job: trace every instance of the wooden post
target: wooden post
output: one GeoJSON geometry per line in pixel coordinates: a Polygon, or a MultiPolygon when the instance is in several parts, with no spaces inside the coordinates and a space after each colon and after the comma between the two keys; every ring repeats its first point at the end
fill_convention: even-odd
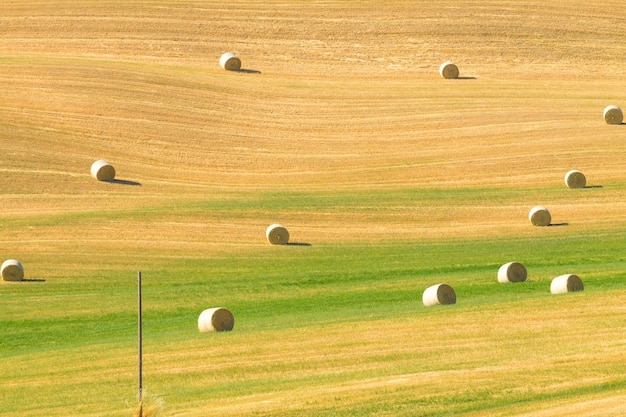
{"type": "Polygon", "coordinates": [[[143,396],[142,391],[142,294],[141,290],[142,284],[142,274],[140,270],[138,273],[138,390],[139,412],[139,416],[141,417],[142,415],[143,396]]]}

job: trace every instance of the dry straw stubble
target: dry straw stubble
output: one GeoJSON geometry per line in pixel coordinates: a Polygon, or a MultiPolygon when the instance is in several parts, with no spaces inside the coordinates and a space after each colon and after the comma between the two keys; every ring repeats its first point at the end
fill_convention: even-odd
{"type": "Polygon", "coordinates": [[[445,305],[454,304],[456,303],[456,294],[454,290],[450,285],[441,283],[443,284],[437,284],[429,287],[423,292],[422,301],[425,306],[445,305]]]}
{"type": "Polygon", "coordinates": [[[551,281],[550,290],[551,294],[559,294],[571,292],[578,292],[584,290],[584,285],[580,277],[574,274],[566,274],[558,276],[551,281]]]}
{"type": "Polygon", "coordinates": [[[527,278],[527,271],[526,267],[522,264],[518,262],[510,262],[503,265],[499,268],[497,276],[500,283],[524,282],[527,278]]]}
{"type": "Polygon", "coordinates": [[[133,413],[133,417],[157,417],[161,415],[164,408],[164,403],[163,399],[157,396],[148,394],[144,391],[142,393],[142,397],[138,405],[135,409],[133,413]]]}
{"type": "MultiPolygon", "coordinates": [[[[442,19],[441,3],[433,10],[436,14],[397,14],[402,20],[383,20],[383,16],[378,16],[389,4],[401,11],[400,6],[420,5],[415,10],[437,4],[433,2],[382,2],[385,6],[370,9],[379,9],[371,12],[372,16],[361,12],[361,2],[348,3],[327,2],[325,6],[341,6],[341,8],[326,7],[330,27],[341,27],[335,34],[323,29],[320,13],[312,14],[307,27],[287,23],[293,15],[282,14],[295,8],[298,13],[307,13],[297,9],[319,9],[320,2],[283,3],[271,13],[247,2],[242,8],[243,2],[223,3],[224,7],[209,8],[207,19],[196,11],[203,8],[195,8],[191,17],[189,7],[174,7],[192,2],[162,2],[160,4],[173,6],[160,9],[167,13],[167,19],[153,13],[154,7],[147,7],[158,2],[142,2],[144,13],[137,20],[130,19],[137,10],[132,2],[89,2],[98,8],[94,18],[90,19],[89,10],[67,15],[50,6],[38,13],[28,10],[32,17],[22,21],[25,24],[31,20],[35,29],[32,34],[45,35],[45,27],[48,27],[52,36],[49,37],[57,41],[49,43],[44,40],[41,49],[47,46],[50,52],[41,57],[70,57],[70,62],[81,60],[71,58],[85,55],[85,45],[89,48],[90,55],[93,53],[93,61],[98,62],[93,73],[97,79],[103,71],[100,68],[115,64],[113,72],[120,72],[129,78],[129,83],[119,86],[128,90],[128,97],[115,93],[115,102],[110,103],[110,108],[104,108],[104,112],[93,112],[94,115],[105,114],[88,120],[98,121],[100,118],[105,123],[109,120],[128,120],[119,126],[121,132],[131,130],[133,138],[139,136],[136,155],[128,155],[125,159],[131,161],[137,159],[137,170],[153,165],[158,180],[171,180],[172,187],[158,187],[164,191],[155,193],[155,199],[140,207],[164,207],[163,198],[188,203],[184,214],[200,213],[198,219],[183,219],[184,223],[196,228],[198,224],[206,223],[205,210],[196,210],[196,201],[202,198],[202,207],[214,207],[205,196],[214,191],[212,186],[206,190],[194,186],[192,193],[181,189],[177,184],[189,181],[190,184],[219,184],[217,188],[226,190],[228,198],[239,195],[239,190],[231,191],[231,188],[242,185],[243,192],[258,193],[264,198],[284,179],[284,190],[304,190],[303,193],[308,194],[308,187],[325,188],[324,193],[343,192],[349,190],[349,195],[357,185],[365,192],[376,192],[397,187],[406,189],[420,189],[432,181],[434,189],[445,187],[511,187],[526,176],[542,181],[542,171],[549,174],[548,162],[581,158],[581,156],[574,156],[572,142],[576,142],[576,149],[585,146],[572,136],[571,118],[566,115],[554,117],[554,100],[547,100],[546,97],[561,97],[562,102],[567,102],[572,115],[586,107],[595,119],[596,127],[603,128],[615,135],[620,130],[619,126],[608,127],[601,125],[598,108],[594,109],[590,93],[585,91],[583,83],[579,91],[581,101],[573,93],[578,85],[578,78],[595,87],[604,83],[602,77],[612,65],[597,55],[618,55],[618,54],[594,54],[593,56],[575,51],[572,55],[570,47],[585,37],[585,49],[591,50],[597,41],[598,52],[612,44],[612,51],[619,42],[609,42],[617,34],[625,31],[618,26],[614,31],[608,27],[618,14],[606,13],[606,8],[594,6],[603,10],[602,19],[588,19],[588,25],[592,27],[599,22],[608,26],[573,31],[566,27],[556,27],[554,19],[543,19],[545,13],[563,12],[563,0],[557,5],[526,7],[527,13],[520,2],[507,3],[507,8],[502,8],[502,2],[481,2],[481,17],[493,16],[494,26],[481,25],[477,17],[462,22],[450,21],[453,17],[442,19]],[[450,45],[461,45],[462,36],[475,38],[468,39],[467,48],[463,47],[466,60],[485,64],[477,70],[485,79],[470,83],[437,79],[437,65],[444,60],[432,60],[433,48],[441,47],[442,41],[450,45]],[[258,68],[268,68],[266,77],[241,77],[242,73],[225,72],[217,66],[219,53],[224,51],[219,47],[229,42],[236,45],[248,40],[247,51],[260,46],[264,60],[258,68]],[[168,138],[180,138],[181,143],[211,143],[211,146],[192,148],[202,165],[197,165],[192,161],[189,165],[185,164],[185,158],[194,156],[185,152],[181,157],[175,156],[182,150],[176,149],[174,141],[168,138]],[[359,94],[343,93],[345,97],[337,97],[335,92],[325,88],[309,96],[308,90],[316,90],[323,83],[340,91],[344,82],[362,78],[359,83],[350,83],[349,88],[359,94]],[[219,50],[210,63],[216,71],[224,75],[204,80],[206,51],[219,50]],[[129,36],[107,36],[101,43],[103,47],[97,51],[91,49],[99,44],[90,39],[95,39],[109,28],[121,28],[129,36]],[[413,58],[403,55],[409,45],[426,37],[441,42],[411,49],[418,50],[413,58]],[[242,138],[243,144],[234,145],[248,148],[239,155],[231,151],[234,148],[231,140],[225,140],[224,153],[220,147],[217,152],[212,152],[224,138],[242,138]],[[221,22],[226,20],[233,22],[232,27],[240,26],[244,32],[231,41],[234,31],[212,29],[214,21],[219,29],[223,29],[221,22]],[[73,32],[65,32],[64,28],[83,23],[78,19],[84,14],[84,28],[89,29],[89,34],[76,29],[73,32]],[[154,113],[147,113],[146,120],[153,120],[144,127],[136,127],[144,114],[136,112],[155,107],[154,113]],[[509,165],[511,161],[521,160],[520,167],[540,167],[539,172],[513,169],[509,165]],[[187,18],[180,30],[173,24],[178,9],[187,18]],[[224,166],[210,171],[214,162],[209,155],[216,155],[217,160],[229,156],[224,166]],[[131,105],[126,115],[113,109],[118,100],[124,108],[126,98],[131,105]],[[265,100],[259,92],[268,91],[268,88],[283,84],[290,87],[271,92],[265,100]],[[430,78],[440,82],[436,84],[449,90],[433,89],[434,93],[424,96],[422,92],[431,90],[430,78]],[[421,68],[425,67],[429,59],[434,64],[430,70],[431,76],[420,76],[421,68]],[[227,82],[238,88],[237,95],[219,83],[227,82]],[[406,72],[387,67],[397,62],[404,65],[406,72]],[[554,72],[555,64],[560,56],[570,65],[561,65],[554,72]],[[546,31],[535,23],[548,20],[547,26],[551,29],[546,31]],[[190,83],[188,77],[198,73],[199,83],[190,83]],[[540,67],[550,71],[543,80],[543,70],[533,73],[534,68],[540,67]],[[363,30],[375,23],[384,30],[363,30]],[[454,143],[461,145],[459,150],[445,152],[454,143]],[[161,70],[144,69],[160,66],[172,69],[162,73],[161,70]],[[491,181],[494,172],[503,172],[502,178],[491,181]],[[176,127],[171,127],[172,123],[162,123],[163,118],[170,116],[176,127]],[[431,21],[441,22],[437,26],[422,27],[431,21]],[[589,75],[586,71],[594,66],[602,67],[589,75]],[[305,144],[313,141],[316,145],[311,152],[305,144]],[[133,71],[120,70],[131,62],[133,71]],[[335,48],[337,42],[345,40],[342,49],[335,48]],[[389,169],[397,166],[407,167],[396,172],[389,169]],[[55,19],[46,21],[42,19],[46,13],[55,19]],[[165,140],[162,153],[157,140],[165,140]],[[376,86],[371,93],[366,83],[372,83],[376,86]],[[415,97],[394,90],[407,90],[415,97]],[[303,84],[306,88],[293,88],[291,85],[303,84]],[[289,111],[279,111],[287,106],[295,107],[289,111]],[[289,77],[292,69],[302,71],[289,77]],[[232,108],[225,116],[221,110],[232,108]],[[563,87],[551,88],[563,81],[563,87]],[[187,50],[197,54],[187,57],[187,50]],[[261,81],[263,84],[258,88],[253,84],[261,81]],[[361,111],[358,109],[371,107],[373,110],[361,111]],[[208,117],[214,112],[218,115],[214,119],[208,117]],[[461,34],[456,40],[449,35],[461,34]],[[226,10],[225,15],[219,14],[219,9],[226,10]],[[452,24],[461,30],[450,30],[452,24]],[[397,142],[403,142],[402,146],[393,147],[397,142]],[[332,175],[322,176],[327,169],[332,175]],[[312,42],[318,38],[319,48],[312,42]],[[444,102],[446,98],[452,98],[454,102],[444,102]],[[551,140],[548,146],[544,146],[549,136],[551,140]],[[473,30],[479,26],[488,30],[473,30]],[[136,94],[145,88],[146,94],[136,94]],[[461,92],[455,89],[475,89],[461,92]],[[358,43],[359,49],[349,47],[358,43]],[[259,143],[267,138],[269,144],[259,143]],[[258,10],[255,17],[250,11],[258,10]],[[374,49],[371,45],[377,44],[379,49],[374,49]],[[288,59],[275,59],[283,55],[288,59]],[[145,83],[139,79],[146,75],[145,83]],[[351,107],[342,114],[341,109],[351,107]],[[395,34],[390,40],[386,35],[395,34]],[[310,131],[310,137],[302,138],[310,131]],[[507,140],[499,140],[507,134],[507,140]],[[149,96],[157,94],[156,100],[149,96]],[[399,108],[393,112],[386,109],[399,108]],[[268,36],[253,36],[268,33],[268,36]],[[292,48],[289,51],[283,51],[286,47],[292,48]],[[320,157],[320,148],[325,148],[320,157]],[[327,166],[336,160],[336,165],[327,166]],[[414,26],[413,21],[422,22],[414,26]],[[204,28],[213,30],[209,34],[204,28]],[[610,35],[603,34],[605,28],[610,35]],[[492,84],[493,88],[482,88],[492,84]],[[113,13],[106,13],[110,7],[113,13]],[[182,77],[173,74],[178,71],[182,77]],[[452,92],[446,97],[445,91],[452,92]],[[238,16],[232,15],[236,9],[238,16]],[[601,41],[609,41],[602,46],[601,41]],[[358,59],[363,51],[363,59],[358,59]],[[276,70],[272,66],[276,60],[276,70]],[[160,169],[168,169],[167,174],[160,169]],[[506,33],[512,36],[499,36],[506,33]],[[253,143],[245,144],[246,139],[253,143]],[[520,41],[525,44],[519,48],[520,41]],[[394,82],[394,78],[403,77],[394,82]],[[138,77],[131,72],[138,72],[138,77]],[[326,73],[317,70],[325,69],[326,73]],[[270,117],[279,114],[281,117],[270,117]],[[390,52],[389,48],[397,48],[390,52]],[[335,119],[333,113],[338,113],[335,119]]],[[[611,358],[617,355],[598,339],[600,351],[607,352],[607,359],[598,363],[594,359],[599,359],[587,352],[582,361],[576,361],[576,367],[580,367],[575,373],[569,359],[572,352],[578,352],[572,342],[589,334],[576,329],[576,337],[572,338],[572,328],[562,334],[551,331],[561,328],[554,325],[555,317],[571,317],[559,310],[554,311],[547,306],[544,310],[533,311],[533,317],[525,317],[533,327],[519,325],[514,318],[515,309],[519,312],[526,307],[525,300],[511,304],[512,310],[503,310],[507,307],[497,303],[491,306],[490,303],[479,305],[481,311],[473,314],[476,306],[463,310],[463,314],[454,317],[454,325],[446,326],[444,321],[431,322],[422,334],[434,338],[430,342],[440,347],[433,353],[433,360],[455,370],[454,372],[417,373],[418,380],[412,376],[406,382],[398,384],[394,379],[391,390],[358,386],[368,381],[358,378],[361,373],[379,379],[402,368],[402,362],[395,357],[418,356],[424,352],[424,346],[415,346],[414,329],[422,317],[407,317],[406,320],[395,320],[391,325],[402,324],[391,332],[375,322],[365,321],[368,317],[354,319],[350,315],[341,318],[361,325],[363,332],[352,332],[360,337],[355,340],[372,346],[347,356],[335,346],[344,341],[349,326],[327,326],[320,340],[319,327],[303,325],[303,330],[290,328],[294,326],[273,326],[270,333],[264,329],[251,329],[245,337],[232,337],[232,333],[213,334],[212,336],[228,336],[228,352],[220,353],[226,360],[213,360],[209,365],[206,361],[215,352],[221,351],[220,346],[214,346],[208,352],[206,343],[193,343],[194,336],[190,335],[188,338],[185,331],[174,334],[186,346],[182,354],[171,354],[178,340],[164,340],[166,343],[157,343],[149,359],[159,363],[156,379],[159,386],[173,385],[176,381],[186,381],[190,385],[170,394],[177,403],[171,408],[176,409],[175,414],[210,415],[219,413],[214,408],[228,405],[231,415],[280,414],[285,413],[285,404],[296,413],[298,409],[314,414],[323,414],[324,410],[339,407],[333,391],[345,389],[349,383],[351,388],[360,387],[354,390],[354,404],[366,411],[368,406],[392,413],[395,408],[400,415],[402,407],[395,406],[389,400],[390,394],[399,398],[403,395],[407,402],[425,404],[424,413],[445,414],[462,413],[463,407],[467,407],[467,385],[462,383],[478,373],[474,370],[478,368],[463,366],[470,363],[480,368],[480,378],[475,378],[475,392],[492,392],[494,388],[505,386],[513,392],[515,400],[519,399],[527,409],[551,408],[541,400],[541,394],[554,398],[554,393],[580,388],[582,392],[589,380],[584,376],[601,374],[610,378],[609,367],[612,363],[611,358]],[[270,398],[275,401],[262,401],[267,391],[255,389],[258,386],[268,386],[279,370],[270,360],[283,354],[289,361],[281,367],[295,383],[275,385],[270,398]],[[499,361],[493,355],[479,355],[466,349],[462,354],[455,354],[455,348],[460,345],[451,346],[460,339],[456,338],[462,326],[471,337],[467,340],[482,348],[474,350],[490,353],[500,351],[501,357],[523,358],[525,360],[499,361]],[[481,323],[473,320],[478,317],[509,316],[496,333],[491,323],[481,323]],[[326,362],[336,360],[344,368],[327,369],[323,366],[314,367],[316,358],[326,356],[326,362]],[[537,384],[532,390],[527,389],[526,380],[510,381],[511,375],[533,374],[526,379],[547,383],[537,384]],[[392,346],[394,351],[376,363],[373,360],[372,349],[390,349],[392,346]],[[251,378],[228,377],[242,371],[261,369],[261,372],[251,378]],[[245,391],[251,395],[229,395],[227,399],[219,398],[224,391],[222,388],[228,383],[228,392],[245,391]],[[568,383],[559,385],[550,383],[559,373],[569,375],[568,383]],[[260,349],[247,349],[246,343],[257,338],[262,341],[260,349]],[[504,343],[503,340],[515,339],[518,336],[529,338],[529,343],[504,343]],[[266,343],[264,336],[269,333],[274,339],[291,338],[281,343],[266,343]],[[432,401],[432,399],[443,399],[439,388],[450,385],[444,401],[432,401]],[[389,335],[410,334],[390,344],[389,335]],[[198,391],[216,381],[219,389],[206,389],[200,393],[198,391]],[[346,368],[350,372],[340,372],[339,375],[342,377],[337,383],[333,383],[336,374],[346,368]],[[247,353],[245,360],[237,360],[235,353],[247,353]],[[311,336],[308,344],[301,343],[303,334],[311,336]],[[561,349],[545,349],[546,345],[563,345],[561,349]],[[308,393],[317,393],[315,401],[311,402],[308,393]],[[185,360],[196,360],[188,363],[180,364],[181,356],[185,360]],[[470,330],[478,330],[475,341],[470,330]],[[305,378],[299,378],[298,372],[304,372],[305,378]],[[534,365],[533,372],[524,372],[534,365]],[[299,362],[290,360],[298,355],[299,362]],[[521,345],[532,348],[523,351],[521,345]],[[249,366],[255,363],[267,366],[249,366]],[[239,379],[244,379],[242,389],[239,379]],[[184,343],[185,337],[192,342],[184,343]],[[306,378],[314,373],[315,378],[306,378]],[[219,375],[226,375],[226,378],[219,378],[219,375]],[[460,404],[454,400],[460,398],[460,404]]],[[[382,229],[380,234],[367,241],[374,242],[374,247],[379,243],[373,239],[392,231],[390,239],[397,239],[398,228],[393,227],[397,224],[385,222],[387,218],[396,217],[386,207],[392,208],[395,204],[382,204],[379,209],[372,204],[362,211],[366,214],[360,216],[359,209],[356,215],[342,217],[338,222],[328,218],[341,206],[328,200],[313,209],[308,207],[296,211],[293,203],[279,209],[287,218],[302,217],[302,213],[313,213],[316,218],[308,221],[307,229],[316,239],[325,233],[332,233],[333,241],[362,243],[364,240],[359,230],[374,233],[371,229],[382,229]],[[314,227],[314,220],[333,221],[330,225],[322,222],[322,227],[314,227]]],[[[450,212],[450,206],[433,206],[435,216],[428,217],[425,224],[412,213],[416,212],[412,198],[406,200],[410,210],[407,216],[399,217],[399,221],[406,218],[406,224],[418,223],[407,239],[415,239],[412,235],[419,233],[423,224],[427,225],[424,229],[446,229],[440,233],[443,243],[449,237],[456,239],[459,228],[456,222],[448,229],[444,227],[449,224],[450,214],[457,214],[457,210],[450,212]]],[[[264,214],[261,211],[270,209],[238,209],[227,219],[212,223],[229,225],[237,235],[237,239],[228,236],[229,246],[233,242],[234,252],[239,253],[249,251],[246,240],[248,227],[240,227],[242,218],[249,224],[264,214]]],[[[140,234],[148,223],[161,224],[161,218],[167,220],[171,216],[150,213],[146,219],[136,217],[131,209],[122,212],[131,214],[129,221],[124,221],[129,216],[118,216],[104,225],[116,227],[118,223],[124,230],[124,236],[116,229],[106,233],[106,237],[124,237],[134,231],[134,226],[140,234]]],[[[224,232],[211,233],[213,236],[195,240],[198,254],[184,254],[189,257],[202,257],[202,259],[216,259],[213,253],[217,251],[220,258],[225,249],[221,243],[223,238],[213,239],[224,232]],[[212,243],[217,240],[216,250],[212,243]]],[[[471,229],[467,236],[472,239],[498,239],[502,230],[506,236],[500,237],[504,240],[511,238],[507,233],[511,227],[489,227],[488,230],[498,229],[499,233],[484,232],[485,220],[492,220],[475,216],[479,226],[474,228],[473,221],[464,221],[463,229],[471,229]]],[[[168,242],[155,248],[161,253],[153,259],[157,262],[169,262],[168,259],[180,259],[180,239],[177,239],[178,234],[164,232],[161,240],[168,242]]],[[[603,322],[596,330],[611,329],[603,319],[610,319],[611,307],[602,304],[598,309],[580,309],[577,323],[603,322]],[[588,315],[591,320],[584,321],[588,315]]],[[[606,173],[614,169],[615,165],[608,157],[599,158],[599,154],[611,154],[610,158],[620,159],[614,148],[596,148],[585,155],[585,166],[600,167],[602,162],[607,162],[606,173]],[[611,149],[612,152],[604,152],[606,149],[611,149]]],[[[39,389],[42,379],[51,373],[62,374],[65,371],[54,367],[42,370],[42,375],[28,372],[22,381],[16,380],[23,392],[39,389]]],[[[114,261],[117,264],[108,268],[118,268],[142,255],[143,239],[138,246],[137,239],[130,239],[129,249],[115,247],[113,255],[121,254],[123,259],[114,261]]],[[[568,6],[568,9],[576,9],[577,14],[558,14],[560,21],[571,26],[585,22],[589,16],[596,17],[582,3],[578,7],[568,6]]],[[[108,396],[104,395],[97,413],[114,414],[119,409],[119,401],[115,401],[115,392],[108,396]]],[[[14,43],[23,49],[25,41],[36,43],[36,36],[29,37],[29,32],[16,31],[14,43]]],[[[520,200],[512,199],[501,204],[507,208],[494,215],[499,215],[506,219],[506,212],[514,212],[520,200]]],[[[505,399],[496,397],[489,405],[489,397],[480,402],[486,415],[490,406],[506,405],[505,399]]],[[[71,409],[41,405],[45,416],[47,407],[49,414],[72,414],[71,409]]],[[[28,232],[36,234],[31,239],[46,239],[51,227],[38,227],[28,232]]],[[[476,3],[458,3],[458,17],[473,15],[468,12],[476,3]]],[[[82,394],[73,401],[69,390],[58,390],[68,404],[79,404],[82,394]]],[[[62,137],[82,137],[84,123],[77,123],[75,129],[62,137]]],[[[437,313],[448,311],[440,318],[447,319],[458,307],[433,307],[437,313]]],[[[31,61],[38,53],[29,49],[6,55],[20,55],[31,61]]],[[[93,153],[93,147],[76,150],[76,160],[93,153]]],[[[555,231],[573,233],[573,228],[529,229],[536,232],[555,231]]],[[[102,221],[93,225],[95,239],[102,239],[102,221]]],[[[84,261],[78,255],[70,259],[61,259],[63,263],[80,265],[84,261]]],[[[67,387],[86,386],[77,374],[78,382],[68,378],[67,387]]],[[[140,189],[114,187],[113,190],[125,195],[140,189]]],[[[267,253],[285,252],[284,249],[294,249],[288,246],[267,248],[267,253]],[[270,249],[283,249],[277,252],[270,249]]],[[[109,79],[95,85],[106,92],[110,91],[107,86],[112,84],[109,79]]],[[[189,300],[177,299],[173,295],[165,298],[183,306],[189,300]]],[[[24,414],[37,414],[36,405],[29,404],[24,414]]],[[[299,256],[303,251],[280,253],[280,256],[299,256]]],[[[85,362],[85,369],[98,367],[101,363],[85,362]]],[[[73,212],[77,212],[73,198],[66,204],[73,212]]],[[[115,138],[115,135],[105,130],[101,138],[115,138]]],[[[6,5],[17,4],[26,9],[26,2],[5,2],[6,5]]],[[[51,248],[63,248],[67,237],[60,244],[50,244],[51,248]]],[[[104,95],[92,99],[96,109],[104,95]]],[[[257,230],[257,241],[262,241],[262,226],[257,230]]],[[[66,149],[62,143],[54,144],[53,150],[66,149]]],[[[556,176],[557,188],[563,174],[561,169],[556,176]]],[[[143,188],[151,194],[158,184],[143,188]]],[[[61,81],[76,88],[71,81],[78,81],[76,78],[61,81]]],[[[290,230],[294,235],[292,239],[300,239],[298,230],[290,230]]],[[[593,392],[595,400],[603,394],[598,389],[593,392]]],[[[121,154],[122,147],[110,151],[113,155],[121,154]]],[[[103,361],[105,366],[115,366],[116,361],[103,361]]],[[[87,94],[78,89],[77,101],[87,94]]],[[[33,402],[22,399],[15,402],[15,405],[33,402]]],[[[110,374],[119,374],[120,370],[110,367],[110,374]]],[[[24,354],[24,367],[32,355],[24,354]]],[[[520,219],[524,227],[523,212],[529,207],[522,208],[520,219]]],[[[576,128],[585,127],[586,123],[574,123],[576,128]]],[[[283,266],[286,263],[282,260],[272,268],[283,266]]],[[[93,384],[104,391],[104,383],[93,384]]],[[[265,305],[272,306],[271,300],[262,300],[265,305]]],[[[218,215],[228,215],[226,210],[219,210],[218,215]]],[[[84,227],[87,221],[79,221],[78,227],[84,227]]],[[[508,405],[520,413],[517,404],[508,405]]],[[[45,83],[36,83],[34,87],[45,87],[45,83]]],[[[175,269],[175,264],[165,266],[165,269],[175,269]]],[[[366,282],[358,290],[367,291],[366,282]]],[[[99,266],[94,263],[89,265],[95,271],[99,266]]],[[[248,55],[242,55],[248,67],[248,55]]],[[[518,196],[529,195],[525,189],[518,196]]],[[[33,314],[40,312],[40,307],[35,307],[33,314]]],[[[56,6],[64,2],[47,2],[56,6]]],[[[49,89],[44,95],[52,99],[49,89]]],[[[50,163],[50,160],[41,164],[46,168],[50,163]]],[[[606,410],[597,409],[598,414],[606,413],[606,410]]],[[[87,132],[90,138],[98,132],[87,132]]],[[[365,267],[378,268],[378,266],[364,264],[365,267]]],[[[593,331],[592,325],[582,330],[593,331]]],[[[280,318],[280,311],[271,313],[280,318]]],[[[149,251],[154,251],[152,245],[147,246],[149,251]]],[[[42,110],[50,110],[47,106],[41,106],[42,110]]],[[[474,216],[476,210],[467,210],[474,216]]],[[[259,249],[252,245],[251,252],[259,249]]],[[[403,306],[398,307],[398,313],[402,312],[403,306]]],[[[465,63],[460,63],[466,73],[465,63]]],[[[589,132],[595,127],[590,123],[589,132]]],[[[107,268],[104,257],[101,262],[107,268]]],[[[49,355],[52,358],[65,355],[49,355]]],[[[19,408],[15,406],[15,413],[19,413],[19,408]]],[[[374,269],[370,271],[374,274],[379,273],[374,269]]],[[[177,291],[184,296],[186,291],[177,291]]],[[[563,401],[571,404],[578,401],[563,401]]],[[[30,88],[25,91],[36,90],[38,88],[30,88]]],[[[393,264],[382,267],[393,268],[393,264]]],[[[171,227],[178,232],[181,228],[171,227]]],[[[119,161],[112,161],[118,167],[119,161]]],[[[340,255],[343,248],[337,248],[340,255]]],[[[486,279],[493,281],[493,275],[486,279]]],[[[64,117],[62,113],[53,115],[64,117]]],[[[546,178],[544,184],[552,180],[546,178]]],[[[182,247],[187,252],[187,244],[182,247]]],[[[10,408],[13,404],[4,404],[10,408]]],[[[26,113],[30,118],[33,113],[26,113]]],[[[40,126],[45,126],[45,119],[40,126]]],[[[197,5],[206,3],[194,2],[197,5]]],[[[203,226],[201,232],[206,233],[203,226]]],[[[54,98],[62,96],[63,92],[54,98]]],[[[317,325],[317,319],[312,324],[317,325]]]]}

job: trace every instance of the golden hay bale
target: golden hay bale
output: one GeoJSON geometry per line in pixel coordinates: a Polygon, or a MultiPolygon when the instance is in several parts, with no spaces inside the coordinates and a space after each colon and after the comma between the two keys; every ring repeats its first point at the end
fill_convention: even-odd
{"type": "Polygon", "coordinates": [[[577,170],[569,170],[565,175],[564,179],[565,183],[568,188],[581,188],[585,187],[586,183],[586,179],[585,175],[581,172],[577,170]]]}
{"type": "Polygon", "coordinates": [[[459,74],[459,70],[457,66],[451,61],[447,61],[440,65],[439,72],[442,77],[446,79],[454,79],[458,78],[459,74]]]}
{"type": "Polygon", "coordinates": [[[529,219],[532,225],[537,226],[546,226],[550,225],[551,221],[551,215],[547,208],[540,206],[536,206],[530,210],[529,215],[529,219]]]}
{"type": "Polygon", "coordinates": [[[623,119],[623,114],[621,109],[617,106],[613,105],[610,105],[604,108],[603,115],[605,120],[607,124],[618,125],[622,123],[623,119]]]}
{"type": "Polygon", "coordinates": [[[99,181],[112,181],[115,177],[116,172],[113,166],[104,160],[97,160],[92,164],[91,169],[91,175],[99,181]]]}
{"type": "Polygon", "coordinates": [[[422,298],[423,304],[426,306],[442,305],[455,304],[456,302],[456,294],[453,288],[446,284],[438,284],[427,288],[424,292],[422,298]]]}
{"type": "Polygon", "coordinates": [[[266,237],[269,243],[276,245],[283,245],[288,243],[289,239],[289,233],[287,229],[283,226],[279,224],[271,224],[266,230],[266,237]]]}
{"type": "Polygon", "coordinates": [[[497,276],[500,283],[522,282],[526,281],[527,277],[527,270],[524,265],[518,262],[510,262],[503,265],[499,268],[497,276]]]}
{"type": "Polygon", "coordinates": [[[198,319],[198,328],[201,333],[228,331],[232,330],[234,326],[234,318],[231,312],[227,309],[219,307],[204,310],[200,315],[198,319]]]}
{"type": "Polygon", "coordinates": [[[24,267],[18,260],[10,259],[5,261],[4,261],[0,269],[3,280],[8,281],[20,281],[24,279],[24,267]]]}
{"type": "Polygon", "coordinates": [[[235,71],[239,71],[241,68],[241,61],[236,54],[229,52],[223,54],[220,58],[220,65],[224,70],[235,71]]]}
{"type": "Polygon", "coordinates": [[[550,290],[552,294],[559,294],[563,293],[583,291],[584,289],[584,285],[580,277],[574,274],[565,274],[557,277],[553,279],[550,286],[550,290]]]}

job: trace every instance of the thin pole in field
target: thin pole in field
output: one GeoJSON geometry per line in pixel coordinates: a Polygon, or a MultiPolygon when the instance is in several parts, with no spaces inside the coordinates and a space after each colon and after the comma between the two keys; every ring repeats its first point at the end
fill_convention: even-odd
{"type": "Polygon", "coordinates": [[[139,411],[139,416],[142,416],[142,353],[142,294],[141,290],[142,284],[142,274],[140,270],[138,273],[138,389],[139,411]]]}

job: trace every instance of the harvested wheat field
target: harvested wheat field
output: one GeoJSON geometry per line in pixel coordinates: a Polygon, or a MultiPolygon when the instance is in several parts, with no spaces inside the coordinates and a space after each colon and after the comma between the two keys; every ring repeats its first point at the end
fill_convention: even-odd
{"type": "Polygon", "coordinates": [[[0,258],[21,260],[28,272],[22,281],[0,281],[0,413],[4,416],[132,416],[137,402],[137,270],[143,273],[143,382],[149,409],[165,416],[615,416],[625,414],[626,276],[626,124],[607,125],[602,112],[608,105],[626,106],[624,23],[621,2],[557,1],[358,2],[238,1],[23,1],[0,3],[0,258]],[[198,313],[208,306],[227,306],[238,322],[231,332],[198,332],[198,313]],[[456,293],[456,304],[424,307],[420,296],[437,281],[449,284],[456,293]],[[495,280],[499,267],[514,259],[529,269],[526,282],[503,286],[495,280]],[[551,295],[551,278],[572,272],[584,279],[584,291],[551,295]],[[264,232],[271,223],[289,227],[289,244],[269,245],[264,232]],[[115,166],[115,178],[97,182],[90,174],[90,166],[101,159],[115,166]],[[550,207],[551,225],[533,228],[527,213],[534,206],[550,207]],[[572,189],[563,186],[563,174],[574,168],[586,174],[586,186],[572,189]],[[226,71],[219,64],[224,52],[236,53],[242,68],[226,71]],[[447,60],[458,65],[458,79],[443,79],[438,69],[447,60]]]}

